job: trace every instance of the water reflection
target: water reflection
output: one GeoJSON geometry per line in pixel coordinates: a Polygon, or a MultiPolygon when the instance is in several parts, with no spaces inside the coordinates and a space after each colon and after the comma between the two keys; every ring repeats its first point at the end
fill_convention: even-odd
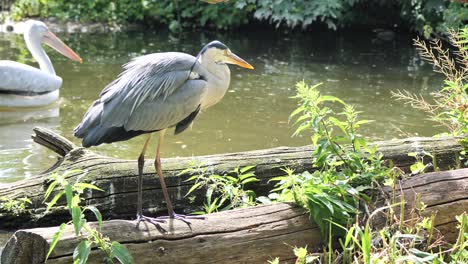
{"type": "MultiPolygon", "coordinates": [[[[81,143],[72,137],[72,130],[80,121],[84,113],[106,84],[115,79],[123,64],[133,57],[152,52],[179,51],[196,54],[203,45],[214,39],[218,39],[229,46],[234,52],[256,67],[254,71],[243,71],[231,66],[232,77],[230,89],[221,103],[209,109],[198,117],[192,129],[178,136],[169,135],[163,149],[163,157],[188,156],[257,149],[286,145],[302,145],[308,143],[308,136],[290,138],[293,130],[288,124],[289,113],[295,108],[295,102],[289,98],[294,94],[294,86],[297,81],[304,80],[311,84],[322,82],[321,91],[337,96],[356,106],[357,110],[363,111],[363,118],[377,121],[364,128],[363,133],[373,139],[387,139],[409,135],[432,135],[437,132],[432,123],[424,120],[424,115],[390,98],[390,91],[399,89],[420,93],[425,95],[441,86],[441,79],[419,60],[408,36],[398,36],[391,42],[376,42],[374,34],[311,33],[295,34],[257,30],[239,33],[212,33],[206,32],[186,33],[180,38],[175,38],[164,32],[140,32],[99,35],[58,35],[84,59],[83,65],[73,63],[52,51],[51,58],[58,75],[65,79],[61,90],[60,117],[48,117],[16,122],[0,123],[0,181],[18,179],[44,169],[53,162],[53,158],[29,139],[32,127],[38,125],[50,127],[77,143],[81,143]]],[[[0,35],[0,58],[15,60],[20,59],[33,63],[23,45],[21,36],[0,35]]],[[[137,158],[144,138],[136,138],[129,141],[96,147],[95,151],[108,155],[131,159],[137,158]]]]}
{"type": "Polygon", "coordinates": [[[26,177],[31,176],[31,173],[36,171],[37,164],[41,164],[46,158],[48,154],[46,150],[33,143],[31,138],[32,130],[35,126],[40,126],[55,130],[59,125],[60,121],[59,112],[59,104],[57,103],[46,107],[41,108],[19,109],[0,109],[1,113],[0,118],[0,175],[11,175],[5,180],[14,181],[26,177]]]}

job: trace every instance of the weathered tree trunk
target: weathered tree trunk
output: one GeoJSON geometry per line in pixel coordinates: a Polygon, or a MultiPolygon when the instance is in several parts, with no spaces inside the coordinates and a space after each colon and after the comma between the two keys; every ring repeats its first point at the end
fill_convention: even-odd
{"type": "MultiPolygon", "coordinates": [[[[308,217],[301,208],[297,208],[290,205],[281,203],[274,205],[253,207],[208,215],[205,220],[191,220],[192,224],[189,226],[180,221],[170,221],[160,226],[168,232],[163,234],[152,224],[141,223],[139,230],[135,226],[135,221],[115,220],[105,222],[102,231],[112,239],[119,241],[129,249],[136,263],[265,263],[273,257],[280,257],[285,260],[292,259],[292,249],[289,245],[304,246],[311,242],[320,243],[320,235],[317,227],[311,223],[308,217]]],[[[53,234],[59,229],[56,227],[23,230],[17,231],[4,249],[1,259],[2,264],[38,264],[44,262],[53,234]]],[[[61,240],[46,263],[72,263],[73,250],[80,241],[74,235],[73,227],[69,226],[65,231],[61,240]]],[[[100,263],[103,255],[94,249],[88,263],[100,263]]]]}
{"type": "MultiPolygon", "coordinates": [[[[136,161],[121,160],[98,155],[86,149],[77,147],[64,138],[48,130],[37,128],[33,137],[34,141],[54,151],[60,155],[58,162],[45,173],[11,184],[0,185],[0,196],[11,198],[29,197],[33,203],[32,208],[20,216],[13,216],[7,212],[0,212],[0,228],[11,228],[41,226],[49,226],[59,223],[68,218],[68,211],[60,207],[45,215],[40,215],[46,210],[43,203],[44,193],[48,186],[47,177],[52,173],[76,169],[80,169],[84,172],[69,176],[69,180],[73,182],[79,176],[81,181],[90,182],[105,190],[104,192],[94,191],[87,194],[85,203],[97,206],[106,219],[124,218],[129,219],[135,216],[136,212],[137,182],[137,166],[136,161]]],[[[260,195],[266,195],[272,188],[272,183],[267,182],[270,178],[285,174],[281,169],[288,167],[298,172],[314,169],[311,159],[312,148],[308,147],[280,147],[272,149],[235,153],[183,158],[171,158],[161,160],[170,195],[174,203],[176,210],[188,212],[193,211],[195,207],[202,205],[203,195],[195,193],[196,200],[189,202],[184,196],[193,183],[183,181],[189,177],[190,173],[178,174],[193,164],[200,164],[210,172],[221,175],[237,167],[254,165],[256,175],[261,181],[250,186],[260,195]]],[[[406,171],[414,161],[414,157],[408,157],[408,153],[425,151],[432,154],[436,157],[438,167],[442,169],[459,167],[459,153],[463,148],[456,138],[410,138],[406,139],[378,142],[374,143],[387,161],[391,160],[393,164],[406,171]]],[[[153,215],[167,213],[159,182],[155,174],[152,162],[147,162],[144,169],[143,190],[143,207],[146,214],[153,215]]],[[[426,157],[425,161],[432,161],[426,157]]]]}
{"type": "MultiPolygon", "coordinates": [[[[291,246],[308,246],[309,251],[324,245],[319,229],[312,223],[302,209],[286,203],[277,203],[272,205],[247,208],[208,215],[205,220],[192,220],[191,228],[176,220],[161,225],[168,233],[162,233],[152,225],[143,223],[136,230],[134,221],[117,220],[105,221],[103,229],[103,233],[127,246],[137,263],[264,263],[272,257],[276,257],[293,262],[293,252],[291,246]]],[[[409,216],[413,210],[418,196],[427,207],[422,214],[428,216],[436,212],[435,227],[450,242],[455,242],[457,235],[455,216],[468,211],[468,168],[460,170],[428,173],[415,176],[402,182],[396,194],[398,202],[401,196],[400,189],[404,195],[405,212],[409,216]]],[[[57,227],[18,230],[5,247],[1,259],[3,264],[42,263],[47,252],[53,235],[57,231],[57,227]]],[[[73,251],[79,240],[75,238],[71,225],[66,230],[50,259],[47,263],[71,263],[73,251]]],[[[98,263],[103,254],[93,250],[90,263],[98,263]]],[[[386,190],[382,196],[392,196],[392,190],[386,190]]]]}

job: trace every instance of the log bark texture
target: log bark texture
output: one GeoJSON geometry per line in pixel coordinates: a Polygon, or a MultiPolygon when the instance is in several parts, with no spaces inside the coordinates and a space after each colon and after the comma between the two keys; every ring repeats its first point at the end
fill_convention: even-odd
{"type": "MultiPolygon", "coordinates": [[[[55,172],[61,173],[67,170],[79,169],[84,172],[68,176],[69,181],[73,182],[79,177],[80,181],[91,182],[105,191],[88,192],[84,203],[98,207],[105,219],[131,219],[136,215],[137,181],[137,161],[121,160],[96,154],[89,150],[78,147],[64,138],[46,129],[35,128],[34,141],[56,152],[59,156],[57,163],[44,173],[12,184],[6,184],[0,185],[0,196],[14,199],[22,197],[29,197],[33,203],[30,209],[20,216],[16,216],[4,211],[0,211],[0,228],[22,228],[54,225],[60,223],[69,218],[68,211],[63,207],[59,207],[44,216],[45,208],[43,202],[44,194],[49,184],[46,177],[55,172]]],[[[283,168],[288,167],[298,172],[314,169],[310,156],[313,149],[307,147],[282,147],[262,150],[195,157],[162,159],[162,165],[168,188],[176,211],[189,213],[202,204],[204,198],[201,192],[195,194],[195,200],[190,202],[184,196],[193,183],[183,182],[189,177],[190,173],[179,174],[186,169],[194,164],[200,164],[210,172],[221,175],[237,167],[254,165],[256,175],[261,181],[251,185],[258,195],[266,195],[273,186],[267,180],[277,176],[284,175],[283,168]]],[[[437,166],[443,170],[457,167],[459,163],[459,154],[463,147],[459,142],[459,138],[410,138],[390,141],[375,142],[374,144],[383,155],[386,160],[392,161],[395,166],[407,171],[410,165],[414,163],[414,158],[407,155],[410,151],[420,153],[425,151],[435,156],[437,161],[437,166]]],[[[166,214],[166,208],[159,182],[155,174],[152,162],[145,162],[143,188],[143,203],[144,213],[148,215],[166,214]]],[[[65,204],[63,199],[59,204],[65,204]]],[[[426,157],[425,161],[432,161],[426,157]]]]}
{"type": "MultiPolygon", "coordinates": [[[[118,220],[105,221],[102,232],[109,236],[111,240],[117,240],[126,246],[134,257],[135,263],[182,263],[187,264],[194,263],[265,263],[273,257],[280,257],[285,261],[293,259],[292,249],[289,245],[305,246],[311,242],[320,243],[320,234],[317,227],[311,223],[308,217],[301,208],[282,203],[273,205],[247,208],[208,215],[205,220],[192,220],[191,228],[182,222],[175,220],[161,225],[168,233],[161,233],[154,225],[142,223],[137,230],[134,221],[118,220]]],[[[18,230],[9,241],[4,249],[1,259],[2,264],[38,264],[44,262],[53,234],[59,229],[56,227],[18,230]]],[[[72,263],[73,250],[80,240],[74,236],[73,228],[69,225],[63,233],[63,237],[54,250],[47,263],[72,263]]],[[[103,255],[94,248],[88,263],[101,263],[103,255]]]]}
{"type": "MultiPolygon", "coordinates": [[[[105,221],[103,229],[103,233],[127,246],[137,263],[264,263],[273,257],[279,257],[284,261],[295,263],[291,246],[308,246],[309,251],[324,245],[318,227],[312,223],[302,209],[286,203],[277,203],[270,205],[228,211],[209,215],[205,220],[192,220],[191,228],[180,221],[170,221],[162,226],[168,233],[162,233],[152,225],[141,224],[140,229],[136,229],[134,221],[119,220],[105,221]]],[[[468,169],[451,171],[436,172],[417,175],[402,182],[396,196],[398,202],[403,193],[407,217],[411,215],[419,195],[422,202],[427,206],[422,215],[427,217],[436,212],[435,226],[448,242],[455,242],[457,235],[455,216],[468,211],[468,169]]],[[[57,231],[57,227],[18,230],[9,241],[4,250],[0,261],[5,264],[42,263],[48,250],[53,234],[57,231]]],[[[69,225],[48,263],[71,263],[73,251],[80,239],[75,237],[71,226],[69,225]]],[[[89,263],[99,263],[103,256],[94,249],[89,263]]],[[[382,196],[392,196],[392,190],[386,190],[382,196]]]]}

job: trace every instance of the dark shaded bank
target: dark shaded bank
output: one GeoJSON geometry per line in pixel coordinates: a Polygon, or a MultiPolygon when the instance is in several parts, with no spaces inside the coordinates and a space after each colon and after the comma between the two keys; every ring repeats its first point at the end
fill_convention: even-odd
{"type": "Polygon", "coordinates": [[[16,20],[31,17],[40,17],[44,18],[55,17],[61,21],[69,21],[82,23],[93,22],[100,22],[111,25],[124,25],[130,23],[144,24],[148,26],[163,25],[175,32],[181,29],[202,28],[227,30],[237,28],[243,25],[251,26],[258,23],[274,27],[282,26],[291,29],[307,29],[318,25],[334,30],[338,29],[353,30],[357,28],[375,29],[379,28],[392,29],[399,28],[428,36],[434,33],[442,33],[448,28],[459,28],[468,20],[468,4],[461,1],[427,0],[408,1],[404,0],[390,1],[375,1],[371,0],[357,1],[348,0],[308,1],[293,0],[289,1],[261,0],[234,0],[217,4],[208,4],[202,1],[184,1],[176,0],[148,1],[136,1],[126,0],[112,1],[108,0],[98,1],[75,1],[53,0],[46,1],[32,0],[18,0],[16,1],[2,1],[0,9],[9,12],[9,16],[16,20]]]}

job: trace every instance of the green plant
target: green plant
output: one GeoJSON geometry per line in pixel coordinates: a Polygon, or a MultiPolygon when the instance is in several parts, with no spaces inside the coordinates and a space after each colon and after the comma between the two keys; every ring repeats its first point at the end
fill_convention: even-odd
{"type": "Polygon", "coordinates": [[[439,34],[444,34],[448,28],[458,28],[463,26],[465,21],[468,17],[467,3],[464,3],[455,1],[433,0],[407,1],[400,0],[401,9],[400,14],[402,20],[409,24],[409,28],[428,38],[430,38],[434,33],[439,34]]]}
{"type": "Polygon", "coordinates": [[[466,90],[468,89],[468,26],[458,31],[449,31],[449,41],[456,49],[454,52],[444,49],[440,40],[433,40],[430,45],[418,39],[413,42],[424,60],[433,65],[435,71],[444,75],[444,87],[440,90],[432,93],[433,103],[427,101],[421,96],[407,92],[399,91],[392,93],[393,97],[427,113],[429,117],[429,119],[447,128],[448,132],[441,135],[451,135],[456,136],[463,135],[468,133],[468,95],[466,90]]]}
{"type": "Polygon", "coordinates": [[[240,168],[236,168],[221,176],[208,173],[208,168],[201,165],[197,166],[193,166],[181,172],[182,173],[190,172],[194,175],[185,181],[190,182],[194,182],[194,184],[187,193],[186,196],[190,195],[193,191],[201,189],[206,190],[203,211],[195,212],[195,214],[205,214],[237,208],[240,208],[255,205],[256,194],[251,190],[246,189],[246,185],[249,183],[258,181],[253,171],[252,172],[253,166],[248,166],[240,168]]]}
{"type": "Polygon", "coordinates": [[[49,178],[49,186],[44,196],[44,203],[55,190],[55,196],[47,203],[47,210],[50,210],[59,200],[64,194],[66,198],[66,207],[69,211],[72,218],[70,222],[61,224],[58,231],[54,235],[46,258],[50,256],[61,237],[64,230],[67,225],[72,224],[75,232],[75,236],[82,236],[82,230],[86,230],[86,236],[76,247],[73,255],[74,263],[86,263],[91,250],[92,246],[96,246],[106,254],[105,262],[109,263],[113,263],[113,259],[117,259],[120,263],[125,264],[133,263],[133,259],[126,247],[115,241],[111,242],[109,238],[104,236],[100,231],[102,224],[102,215],[96,207],[92,206],[81,206],[80,204],[83,199],[81,196],[85,190],[92,190],[103,191],[94,185],[77,181],[73,184],[68,181],[67,177],[73,174],[81,172],[79,170],[71,170],[62,174],[56,173],[52,174],[49,178]],[[88,224],[84,214],[90,210],[95,216],[98,221],[99,227],[99,231],[88,224]],[[61,186],[61,189],[56,188],[61,186]]]}
{"type": "Polygon", "coordinates": [[[411,174],[414,175],[424,173],[428,168],[433,167],[436,171],[437,169],[437,165],[436,161],[435,156],[425,151],[423,151],[419,153],[415,152],[412,152],[408,153],[408,156],[413,157],[417,160],[416,161],[413,165],[410,166],[411,174]],[[428,163],[423,160],[427,157],[428,157],[433,161],[428,163]]]}
{"type": "Polygon", "coordinates": [[[453,246],[450,255],[451,261],[454,263],[468,263],[468,216],[466,212],[456,217],[456,219],[458,223],[459,234],[456,242],[453,246]]]}
{"type": "Polygon", "coordinates": [[[0,197],[0,209],[14,214],[15,215],[20,215],[26,212],[27,206],[32,204],[31,200],[27,197],[17,198],[19,199],[13,199],[4,197],[0,197]]]}
{"type": "MultiPolygon", "coordinates": [[[[293,252],[296,258],[295,264],[307,264],[316,263],[320,258],[319,256],[309,253],[307,249],[307,246],[303,247],[291,247],[293,248],[293,252]]],[[[281,259],[277,257],[273,259],[268,261],[269,264],[279,264],[281,259]]]]}
{"type": "Polygon", "coordinates": [[[312,155],[315,171],[296,174],[289,169],[285,169],[286,175],[271,179],[278,182],[277,187],[271,191],[277,194],[272,197],[282,201],[293,201],[306,208],[314,222],[318,224],[323,234],[328,234],[329,221],[345,226],[353,216],[358,215],[360,206],[371,206],[371,197],[366,192],[372,190],[381,183],[391,174],[391,170],[385,166],[381,156],[374,147],[368,146],[366,140],[359,133],[360,126],[371,121],[358,119],[359,112],[336,97],[325,95],[321,95],[317,88],[320,84],[309,86],[301,82],[296,85],[297,95],[292,98],[299,99],[299,106],[290,116],[296,119],[297,128],[294,135],[308,131],[312,132],[311,139],[314,150],[312,155]],[[331,107],[343,110],[336,115],[331,107]]]}
{"type": "MultiPolygon", "coordinates": [[[[455,1],[435,0],[390,1],[378,0],[324,0],[310,1],[292,0],[288,1],[266,0],[232,0],[217,4],[208,4],[204,1],[182,1],[178,0],[142,1],[121,0],[117,1],[104,0],[88,1],[70,0],[16,0],[11,8],[11,16],[16,20],[31,17],[49,17],[53,16],[65,21],[119,23],[138,22],[150,25],[159,24],[167,25],[173,32],[184,28],[209,27],[220,29],[230,29],[258,20],[277,26],[283,25],[289,28],[299,27],[304,29],[318,24],[323,25],[330,29],[358,26],[392,28],[397,24],[402,28],[408,28],[428,37],[434,33],[445,32],[447,27],[456,28],[462,26],[468,15],[468,4],[455,1]]],[[[222,1],[207,1],[211,3],[222,1]]]]}

